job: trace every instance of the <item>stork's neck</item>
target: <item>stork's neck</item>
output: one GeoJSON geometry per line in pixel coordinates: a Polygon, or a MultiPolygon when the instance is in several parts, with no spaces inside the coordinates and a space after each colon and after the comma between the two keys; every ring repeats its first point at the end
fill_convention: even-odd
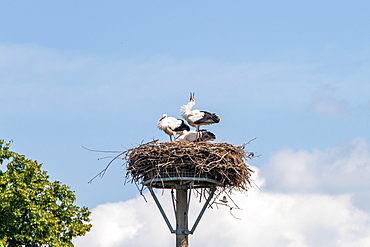
{"type": "Polygon", "coordinates": [[[185,114],[191,111],[192,108],[194,107],[195,103],[194,101],[189,101],[188,104],[182,106],[181,109],[181,113],[184,114],[185,114]]]}

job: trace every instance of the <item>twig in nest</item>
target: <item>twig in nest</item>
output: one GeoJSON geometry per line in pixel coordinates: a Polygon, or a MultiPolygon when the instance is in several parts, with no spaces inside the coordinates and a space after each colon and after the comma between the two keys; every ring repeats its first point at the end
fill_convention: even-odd
{"type": "MultiPolygon", "coordinates": [[[[214,201],[215,206],[216,205],[220,205],[229,207],[229,211],[231,215],[235,218],[239,220],[241,220],[241,218],[236,217],[232,212],[233,209],[237,209],[242,210],[234,201],[230,195],[228,194],[230,193],[222,192],[225,193],[227,196],[231,201],[234,205],[235,207],[229,205],[227,199],[226,201],[226,196],[223,197],[225,198],[218,200],[222,202],[222,203],[214,201]]],[[[215,200],[217,199],[219,195],[217,195],[217,198],[216,196],[215,200]]]]}
{"type": "Polygon", "coordinates": [[[91,184],[94,179],[98,177],[101,177],[102,178],[105,174],[107,170],[109,167],[113,162],[114,161],[122,155],[128,152],[126,151],[128,150],[124,151],[115,156],[108,164],[104,169],[91,179],[88,183],[91,184]]]}
{"type": "Polygon", "coordinates": [[[258,188],[258,190],[262,191],[262,189],[252,180],[251,180],[254,185],[258,188]]]}
{"type": "Polygon", "coordinates": [[[230,207],[230,210],[229,211],[232,216],[236,219],[240,220],[242,219],[237,217],[232,213],[232,209],[237,209],[242,210],[240,208],[236,208],[230,207]]]}
{"type": "Polygon", "coordinates": [[[246,145],[250,144],[251,142],[257,139],[257,137],[254,138],[249,141],[242,144],[238,146],[239,148],[244,150],[246,145]]]}
{"type": "Polygon", "coordinates": [[[89,149],[81,145],[82,147],[83,148],[89,151],[96,152],[112,153],[120,153],[123,151],[109,151],[103,150],[105,151],[99,150],[97,150],[89,149]]]}

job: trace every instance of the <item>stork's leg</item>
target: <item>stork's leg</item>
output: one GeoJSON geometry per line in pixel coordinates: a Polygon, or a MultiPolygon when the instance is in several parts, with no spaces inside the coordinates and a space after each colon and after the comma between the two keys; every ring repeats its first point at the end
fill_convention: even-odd
{"type": "Polygon", "coordinates": [[[172,135],[168,135],[170,136],[170,142],[172,142],[172,135]]]}
{"type": "Polygon", "coordinates": [[[197,125],[196,128],[196,142],[200,142],[200,136],[199,127],[201,126],[197,125]]]}

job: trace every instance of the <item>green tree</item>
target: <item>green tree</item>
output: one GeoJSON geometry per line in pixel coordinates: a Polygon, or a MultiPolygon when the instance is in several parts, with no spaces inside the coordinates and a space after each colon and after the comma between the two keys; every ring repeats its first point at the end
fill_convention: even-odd
{"type": "Polygon", "coordinates": [[[10,144],[0,139],[0,165],[7,165],[5,171],[0,170],[0,247],[27,246],[25,247],[48,246],[73,246],[72,241],[73,237],[85,235],[90,230],[91,226],[88,222],[90,213],[87,207],[79,207],[74,205],[75,199],[74,192],[67,186],[58,181],[50,182],[46,171],[41,169],[41,164],[29,159],[10,150],[10,144]]]}

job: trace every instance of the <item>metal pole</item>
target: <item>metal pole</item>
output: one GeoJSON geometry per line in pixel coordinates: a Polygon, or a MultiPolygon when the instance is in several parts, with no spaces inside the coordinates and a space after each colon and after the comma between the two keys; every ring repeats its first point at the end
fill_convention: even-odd
{"type": "Polygon", "coordinates": [[[189,235],[188,226],[188,220],[187,210],[188,206],[187,195],[187,189],[176,189],[176,247],[188,247],[188,233],[189,235]]]}

